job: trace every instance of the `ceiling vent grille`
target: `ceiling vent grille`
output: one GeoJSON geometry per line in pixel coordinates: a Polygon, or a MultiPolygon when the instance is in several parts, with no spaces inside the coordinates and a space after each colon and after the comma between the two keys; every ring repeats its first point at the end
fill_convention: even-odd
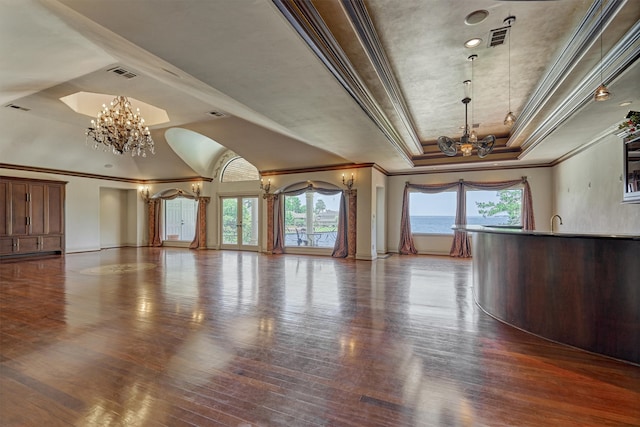
{"type": "Polygon", "coordinates": [[[133,78],[137,76],[138,75],[121,67],[117,67],[108,70],[106,71],[114,73],[118,75],[126,78],[129,79],[133,78]]]}
{"type": "Polygon", "coordinates": [[[28,108],[22,107],[15,104],[6,104],[5,107],[14,109],[24,111],[30,111],[30,109],[28,108]]]}
{"type": "Polygon", "coordinates": [[[213,117],[216,118],[223,118],[228,116],[224,113],[219,111],[211,111],[207,113],[208,115],[213,117]]]}
{"type": "Polygon", "coordinates": [[[504,44],[509,34],[510,26],[500,28],[496,29],[490,31],[490,35],[488,43],[488,47],[495,47],[504,44]]]}

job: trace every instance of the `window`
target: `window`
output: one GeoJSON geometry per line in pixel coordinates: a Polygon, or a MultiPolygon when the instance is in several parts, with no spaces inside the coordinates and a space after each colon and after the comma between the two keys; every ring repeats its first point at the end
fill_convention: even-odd
{"type": "Polygon", "coordinates": [[[197,211],[196,207],[197,203],[195,200],[179,197],[171,200],[164,200],[164,239],[170,241],[192,241],[195,236],[196,213],[197,211]]]}
{"type": "Polygon", "coordinates": [[[522,226],[521,211],[522,213],[522,201],[523,189],[507,189],[497,191],[475,190],[467,190],[466,197],[467,224],[472,225],[495,226],[522,226]]]}
{"type": "Polygon", "coordinates": [[[334,247],[337,235],[340,200],[340,192],[332,195],[323,195],[313,191],[308,191],[303,194],[295,196],[284,196],[285,246],[334,247]]]}
{"type": "Polygon", "coordinates": [[[409,193],[410,220],[411,230],[413,234],[453,234],[452,225],[455,225],[456,205],[456,191],[446,191],[438,193],[429,193],[413,192],[409,193]]]}
{"type": "Polygon", "coordinates": [[[257,168],[243,158],[237,157],[228,162],[224,168],[221,177],[221,182],[234,182],[258,180],[259,178],[259,173],[257,168]]]}

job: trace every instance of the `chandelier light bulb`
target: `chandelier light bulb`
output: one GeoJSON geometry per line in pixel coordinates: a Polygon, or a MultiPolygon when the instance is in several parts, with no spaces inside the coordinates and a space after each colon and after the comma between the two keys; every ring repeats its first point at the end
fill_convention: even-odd
{"type": "Polygon", "coordinates": [[[472,130],[469,136],[469,137],[468,141],[472,143],[476,143],[478,140],[477,134],[475,130],[472,130]]]}

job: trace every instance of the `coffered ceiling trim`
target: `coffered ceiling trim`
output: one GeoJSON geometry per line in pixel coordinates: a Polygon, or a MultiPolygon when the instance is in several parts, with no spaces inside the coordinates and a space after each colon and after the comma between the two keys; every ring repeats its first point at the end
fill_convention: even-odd
{"type": "Polygon", "coordinates": [[[527,139],[521,146],[523,151],[520,157],[524,156],[540,143],[556,129],[572,117],[578,111],[588,103],[592,101],[594,88],[601,83],[608,85],[640,58],[640,21],[638,21],[593,69],[583,79],[562,102],[559,106],[549,113],[546,119],[527,139]],[[603,78],[601,82],[601,69],[603,78]]]}
{"type": "Polygon", "coordinates": [[[353,26],[360,42],[364,48],[395,110],[410,136],[413,147],[408,147],[414,155],[422,154],[422,145],[417,134],[415,125],[406,102],[386,54],[382,46],[378,35],[364,3],[363,0],[342,0],[342,3],[353,26]]]}
{"type": "MultiPolygon", "coordinates": [[[[616,15],[628,0],[600,0],[606,3],[600,11],[599,2],[593,2],[582,21],[574,30],[568,42],[551,65],[524,106],[512,131],[508,145],[512,145],[524,134],[524,130],[530,125],[533,119],[541,113],[546,104],[560,87],[573,69],[583,57],[592,45],[597,41],[601,31],[616,15]]],[[[537,129],[530,133],[520,145],[526,147],[532,145],[532,135],[539,134],[541,130],[537,129]]]]}
{"type": "Polygon", "coordinates": [[[408,165],[413,166],[411,159],[411,151],[397,131],[369,90],[361,77],[357,72],[313,5],[307,0],[272,0],[274,4],[337,80],[383,133],[387,139],[408,165]]]}

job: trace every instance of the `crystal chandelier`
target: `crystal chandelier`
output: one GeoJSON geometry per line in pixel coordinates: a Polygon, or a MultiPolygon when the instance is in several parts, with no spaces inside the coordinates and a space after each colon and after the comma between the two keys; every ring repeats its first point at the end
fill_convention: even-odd
{"type": "Polygon", "coordinates": [[[132,156],[139,156],[146,157],[146,149],[155,155],[154,143],[150,135],[149,128],[144,124],[144,120],[141,116],[138,108],[134,114],[127,98],[123,96],[118,96],[111,102],[109,107],[103,104],[103,110],[99,112],[96,120],[91,120],[91,125],[86,131],[87,144],[92,139],[96,150],[102,143],[105,152],[111,147],[113,154],[120,154],[131,152],[132,156]]]}

